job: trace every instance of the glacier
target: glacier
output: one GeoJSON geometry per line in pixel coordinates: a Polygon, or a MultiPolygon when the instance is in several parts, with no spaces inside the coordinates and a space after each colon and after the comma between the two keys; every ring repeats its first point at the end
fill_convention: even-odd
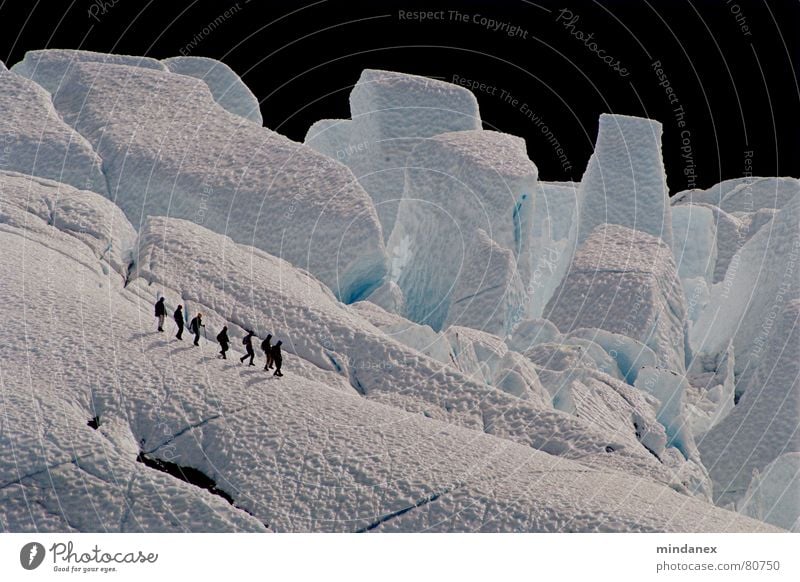
{"type": "Polygon", "coordinates": [[[0,64],[0,136],[13,146],[0,151],[0,362],[3,457],[0,461],[0,530],[15,532],[217,532],[530,531],[749,532],[798,530],[798,365],[800,180],[787,177],[743,178],[669,196],[661,152],[661,123],[615,113],[601,115],[595,148],[580,182],[543,182],[520,137],[482,129],[477,98],[462,86],[398,72],[365,69],[350,93],[350,118],[313,123],[301,145],[263,126],[257,98],[227,64],[201,57],[151,58],[64,50],[29,51],[10,71],[0,64]],[[159,297],[206,322],[198,347],[155,329],[152,305],[159,297]],[[237,363],[246,331],[284,342],[284,378],[237,363]],[[218,359],[214,336],[226,325],[232,342],[228,360],[218,359]]]}

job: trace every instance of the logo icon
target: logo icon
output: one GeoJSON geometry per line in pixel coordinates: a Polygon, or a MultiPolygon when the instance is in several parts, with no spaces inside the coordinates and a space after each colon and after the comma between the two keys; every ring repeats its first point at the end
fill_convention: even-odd
{"type": "Polygon", "coordinates": [[[27,570],[33,570],[40,566],[45,557],[45,549],[42,544],[35,542],[31,542],[24,545],[20,553],[20,562],[23,568],[27,570]]]}

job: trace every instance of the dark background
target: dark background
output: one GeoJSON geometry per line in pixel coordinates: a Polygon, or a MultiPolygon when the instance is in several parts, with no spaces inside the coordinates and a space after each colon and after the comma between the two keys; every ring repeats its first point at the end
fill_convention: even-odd
{"type": "Polygon", "coordinates": [[[651,117],[664,123],[663,150],[671,193],[696,185],[704,188],[752,169],[753,175],[800,175],[800,93],[798,83],[800,4],[797,0],[774,1],[738,0],[611,0],[574,2],[465,0],[440,3],[420,0],[360,3],[346,0],[296,1],[228,0],[185,2],[162,0],[73,0],[0,0],[0,58],[10,67],[32,48],[72,48],[164,58],[185,53],[219,59],[233,68],[260,99],[265,125],[301,142],[309,125],[318,119],[349,117],[348,93],[364,68],[382,68],[452,80],[454,74],[497,87],[494,95],[476,90],[485,127],[523,136],[543,180],[579,180],[593,147],[599,113],[612,112],[651,117]],[[527,38],[512,37],[471,22],[400,20],[397,10],[441,9],[491,17],[527,31],[527,38]],[[598,46],[621,62],[631,73],[623,79],[555,20],[564,6],[580,17],[574,29],[593,34],[598,46]],[[565,169],[539,127],[522,113],[522,102],[544,121],[564,148],[571,168],[565,169]],[[671,105],[651,65],[659,59],[679,102],[671,105]],[[672,107],[684,106],[686,127],[679,129],[672,107]],[[502,89],[519,101],[515,106],[500,99],[502,89]]]}

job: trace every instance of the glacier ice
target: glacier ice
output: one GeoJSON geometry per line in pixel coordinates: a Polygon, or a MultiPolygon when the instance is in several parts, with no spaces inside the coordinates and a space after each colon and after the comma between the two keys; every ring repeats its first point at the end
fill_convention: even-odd
{"type": "Polygon", "coordinates": [[[659,122],[647,119],[622,115],[601,114],[594,152],[590,159],[579,186],[580,216],[577,238],[579,244],[584,242],[596,227],[606,223],[619,225],[650,234],[661,239],[669,246],[672,241],[670,207],[661,151],[662,126],[659,122]]]}
{"type": "Polygon", "coordinates": [[[678,270],[679,277],[683,280],[701,278],[705,280],[708,286],[712,283],[717,258],[716,233],[716,227],[712,210],[706,207],[697,205],[683,205],[672,208],[672,229],[673,235],[672,248],[678,270]]]}
{"type": "Polygon", "coordinates": [[[147,57],[99,53],[90,51],[65,49],[44,49],[27,51],[22,60],[17,63],[10,69],[15,73],[34,81],[51,94],[55,94],[61,87],[66,77],[70,74],[74,67],[82,63],[99,63],[123,65],[161,71],[167,71],[166,67],[160,61],[147,57]]]}
{"type": "Polygon", "coordinates": [[[112,197],[138,229],[149,214],[185,218],[286,259],[322,279],[345,303],[363,298],[382,281],[386,265],[381,229],[371,201],[346,167],[268,129],[248,123],[218,106],[205,83],[187,76],[119,65],[85,63],[73,65],[53,100],[62,117],[86,137],[102,157],[112,197]]]}
{"type": "MultiPolygon", "coordinates": [[[[746,492],[752,480],[754,471],[763,472],[768,464],[784,454],[800,452],[800,434],[798,430],[798,411],[800,407],[800,315],[800,299],[792,299],[783,307],[775,318],[765,351],[770,357],[760,358],[757,363],[750,362],[754,367],[746,387],[737,404],[727,416],[707,432],[698,442],[699,450],[713,480],[715,500],[723,506],[738,502],[746,492]]],[[[748,360],[748,350],[735,350],[737,366],[740,360],[748,360]]]]}
{"type": "Polygon", "coordinates": [[[524,139],[491,131],[464,131],[437,135],[419,144],[408,158],[405,189],[388,247],[392,260],[391,276],[403,290],[408,318],[439,330],[445,325],[463,324],[505,335],[519,319],[519,310],[524,308],[524,286],[529,277],[531,228],[530,223],[538,171],[526,154],[524,139]]]}
{"type": "Polygon", "coordinates": [[[201,80],[207,84],[215,100],[224,108],[230,112],[259,125],[263,125],[263,120],[260,112],[258,100],[235,72],[227,65],[217,60],[205,57],[189,56],[179,56],[165,59],[162,61],[168,70],[174,73],[190,76],[201,80]]]}
{"type": "Polygon", "coordinates": [[[533,231],[530,276],[528,284],[529,304],[525,311],[528,317],[540,318],[547,303],[563,278],[573,258],[576,246],[578,211],[578,190],[579,184],[571,182],[541,182],[537,184],[532,223],[533,231]]]}
{"type": "Polygon", "coordinates": [[[793,532],[800,532],[800,452],[784,453],[770,463],[762,472],[756,472],[740,505],[738,511],[744,514],[793,532]]]}
{"type": "MultiPolygon", "coordinates": [[[[726,350],[729,341],[733,340],[736,357],[736,373],[741,374],[756,367],[764,352],[772,331],[773,324],[788,303],[800,295],[800,269],[796,268],[800,252],[800,197],[795,197],[776,216],[771,222],[760,229],[738,252],[739,259],[729,266],[724,280],[714,286],[706,307],[691,330],[690,341],[693,352],[701,354],[715,354],[726,350]]],[[[740,384],[736,391],[745,391],[746,377],[738,380],[740,384]]]]}
{"type": "Polygon", "coordinates": [[[408,158],[415,146],[436,135],[448,132],[481,129],[477,99],[470,91],[460,86],[434,79],[390,71],[365,69],[350,94],[351,120],[321,120],[309,128],[304,142],[309,146],[349,166],[361,184],[373,199],[387,240],[394,227],[399,202],[403,194],[408,158]]]}
{"type": "Polygon", "coordinates": [[[643,232],[612,224],[607,224],[597,228],[578,250],[567,274],[548,304],[544,316],[565,333],[580,328],[596,328],[629,337],[649,347],[658,357],[660,365],[675,371],[685,371],[684,329],[685,321],[685,302],[674,264],[671,249],[659,239],[643,232]]]}
{"type": "Polygon", "coordinates": [[[703,203],[715,206],[728,213],[741,212],[752,213],[762,209],[781,209],[800,192],[800,179],[788,177],[745,177],[726,180],[704,190],[697,189],[679,192],[672,198],[672,205],[676,207],[683,204],[692,204],[703,203]]]}
{"type": "Polygon", "coordinates": [[[351,120],[323,120],[311,127],[303,146],[259,126],[258,103],[242,81],[224,64],[206,58],[151,59],[59,50],[30,52],[10,73],[0,64],[0,127],[17,141],[0,172],[0,295],[15,299],[0,304],[4,424],[0,445],[12,454],[0,459],[0,529],[17,531],[775,531],[768,524],[797,529],[798,316],[799,182],[792,178],[746,178],[678,194],[668,206],[657,121],[603,115],[594,154],[580,183],[541,182],[520,138],[482,130],[473,94],[448,83],[386,71],[365,71],[351,95],[351,120]],[[241,338],[249,327],[285,342],[284,379],[237,364],[241,338]],[[188,318],[202,310],[208,328],[198,348],[154,331],[152,303],[163,294],[170,311],[181,302],[188,318]],[[216,360],[213,337],[224,324],[230,328],[233,361],[216,360]],[[177,480],[164,464],[174,461],[195,477],[177,480]],[[414,209],[422,201],[442,212],[414,209]],[[744,516],[705,503],[712,500],[744,516]]]}
{"type": "Polygon", "coordinates": [[[0,71],[0,139],[3,143],[3,152],[0,156],[0,169],[14,171],[55,180],[82,189],[103,193],[107,192],[105,177],[102,172],[102,161],[86,140],[63,122],[53,107],[50,96],[42,87],[30,80],[14,73],[0,71]]]}

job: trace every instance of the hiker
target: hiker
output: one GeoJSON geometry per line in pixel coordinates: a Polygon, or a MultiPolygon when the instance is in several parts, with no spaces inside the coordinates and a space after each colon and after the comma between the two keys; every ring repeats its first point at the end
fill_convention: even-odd
{"type": "Polygon", "coordinates": [[[166,309],[164,303],[165,298],[161,297],[155,304],[155,316],[158,320],[158,331],[163,333],[163,324],[165,319],[166,313],[166,309]]]}
{"type": "Polygon", "coordinates": [[[240,362],[244,363],[245,360],[249,357],[250,359],[249,366],[254,366],[255,364],[253,362],[255,354],[252,344],[252,339],[255,335],[252,331],[248,331],[248,334],[243,338],[242,342],[246,349],[246,354],[240,358],[240,362]]]}
{"type": "Polygon", "coordinates": [[[265,370],[271,369],[273,367],[272,362],[272,356],[271,351],[272,347],[271,342],[272,335],[268,334],[265,339],[261,344],[261,348],[265,355],[266,363],[264,369],[265,370]]]}
{"type": "Polygon", "coordinates": [[[205,326],[202,322],[202,314],[198,313],[195,318],[194,317],[190,323],[190,332],[195,335],[194,344],[195,346],[199,346],[200,332],[200,328],[204,328],[205,326]]]}
{"type": "Polygon", "coordinates": [[[216,338],[221,347],[220,355],[221,359],[226,359],[226,353],[229,348],[229,339],[227,333],[227,326],[223,326],[222,330],[216,337],[216,338]]]}
{"type": "Polygon", "coordinates": [[[176,323],[178,327],[178,331],[175,337],[180,340],[182,340],[182,335],[184,328],[184,316],[182,308],[182,305],[178,305],[175,311],[173,316],[176,323]]]}
{"type": "Polygon", "coordinates": [[[281,371],[282,359],[282,355],[280,346],[282,345],[282,341],[278,341],[274,346],[272,346],[271,352],[272,360],[275,366],[276,370],[274,373],[274,376],[283,376],[281,371]]]}

